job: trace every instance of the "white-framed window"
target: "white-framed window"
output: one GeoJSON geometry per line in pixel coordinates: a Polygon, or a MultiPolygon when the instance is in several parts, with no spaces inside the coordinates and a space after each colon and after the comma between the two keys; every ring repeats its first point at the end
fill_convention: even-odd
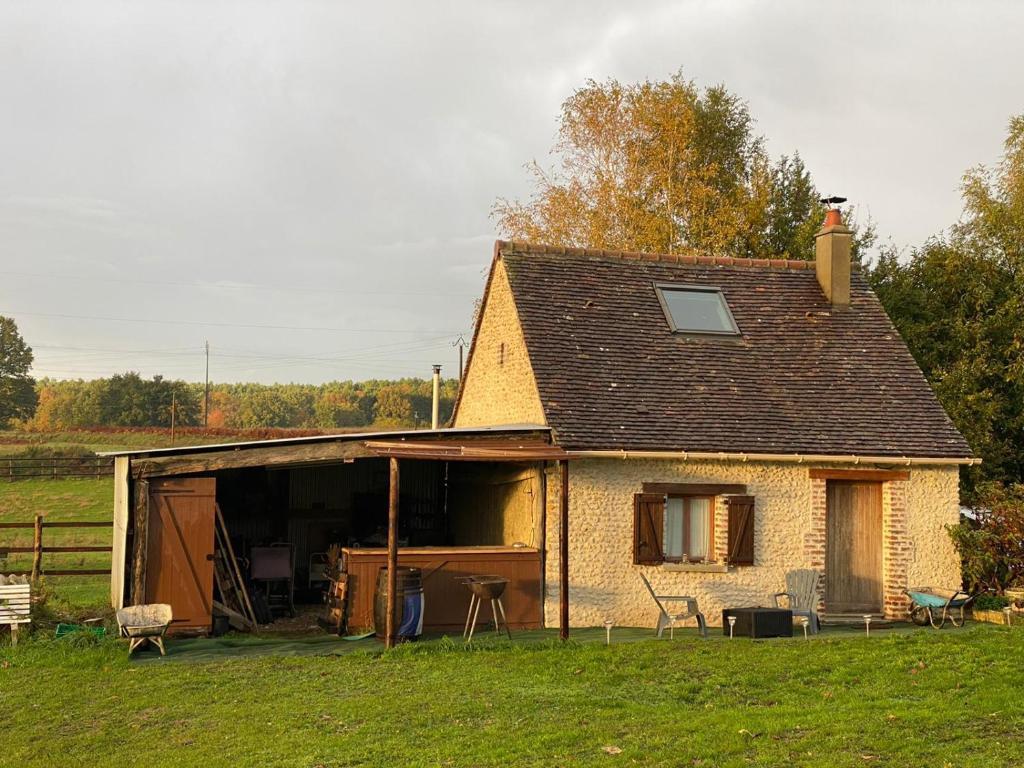
{"type": "Polygon", "coordinates": [[[663,543],[665,560],[680,562],[702,562],[713,559],[714,547],[714,496],[680,496],[668,495],[665,500],[663,543]]]}

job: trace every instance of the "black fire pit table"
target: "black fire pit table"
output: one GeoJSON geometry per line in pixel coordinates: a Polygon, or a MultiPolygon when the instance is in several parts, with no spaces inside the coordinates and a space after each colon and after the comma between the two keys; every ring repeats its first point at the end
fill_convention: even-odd
{"type": "Polygon", "coordinates": [[[723,609],[723,633],[727,638],[730,634],[729,617],[735,617],[736,621],[732,633],[734,637],[743,636],[753,638],[784,637],[792,637],[792,611],[785,609],[753,607],[723,609]]]}

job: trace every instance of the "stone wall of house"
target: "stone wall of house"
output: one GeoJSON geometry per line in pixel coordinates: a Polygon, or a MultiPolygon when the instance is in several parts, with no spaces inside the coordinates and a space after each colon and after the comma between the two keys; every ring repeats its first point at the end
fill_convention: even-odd
{"type": "MultiPolygon", "coordinates": [[[[787,571],[811,567],[824,570],[825,480],[811,480],[807,464],[783,463],[621,459],[584,459],[570,462],[570,625],[595,626],[609,618],[618,625],[654,626],[658,611],[638,576],[644,572],[659,593],[694,595],[710,624],[720,626],[723,607],[771,604],[771,594],[784,589],[787,571]],[[744,484],[755,499],[755,566],[735,567],[724,573],[674,571],[672,565],[643,566],[633,565],[633,497],[645,482],[716,483],[744,484]]],[[[909,479],[883,484],[883,587],[886,613],[897,618],[906,615],[902,588],[923,583],[954,586],[959,582],[959,562],[943,526],[958,519],[958,471],[956,467],[912,467],[909,479]]],[[[558,625],[558,476],[552,469],[548,474],[545,620],[548,626],[558,625]]],[[[725,499],[716,499],[715,550],[719,557],[725,552],[725,499]]]]}
{"type": "Polygon", "coordinates": [[[486,304],[483,308],[482,322],[475,338],[458,409],[453,420],[454,427],[467,427],[509,424],[546,424],[528,353],[504,264],[499,259],[495,264],[486,304]]]}

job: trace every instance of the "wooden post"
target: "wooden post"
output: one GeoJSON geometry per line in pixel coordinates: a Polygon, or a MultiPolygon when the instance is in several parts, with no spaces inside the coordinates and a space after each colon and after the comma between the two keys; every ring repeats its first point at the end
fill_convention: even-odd
{"type": "Polygon", "coordinates": [[[385,648],[392,648],[395,644],[397,628],[395,624],[397,581],[397,552],[399,492],[399,467],[398,460],[392,456],[390,460],[388,528],[387,579],[386,612],[386,627],[385,648]]]}
{"type": "Polygon", "coordinates": [[[42,572],[42,539],[43,515],[36,514],[34,521],[33,564],[32,562],[31,580],[34,584],[38,581],[42,572]]]}
{"type": "Polygon", "coordinates": [[[132,564],[132,583],[130,595],[131,604],[136,605],[146,603],[146,565],[148,550],[149,494],[149,481],[142,479],[135,481],[133,559],[132,564]]]}
{"type": "Polygon", "coordinates": [[[565,640],[569,638],[569,569],[568,565],[569,549],[569,491],[568,484],[569,478],[568,461],[562,460],[560,464],[560,511],[559,534],[559,574],[560,578],[559,595],[560,606],[559,623],[560,639],[565,640]]]}

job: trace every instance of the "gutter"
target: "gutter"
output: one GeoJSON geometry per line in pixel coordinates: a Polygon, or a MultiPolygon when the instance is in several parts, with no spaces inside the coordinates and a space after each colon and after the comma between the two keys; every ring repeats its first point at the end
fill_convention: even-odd
{"type": "Polygon", "coordinates": [[[617,450],[568,450],[567,454],[572,458],[656,459],[665,460],[701,460],[746,462],[751,461],[792,463],[801,464],[807,463],[860,464],[879,464],[907,466],[965,465],[969,466],[982,464],[982,459],[975,457],[961,457],[957,458],[941,457],[916,457],[792,454],[669,451],[617,450]]]}

